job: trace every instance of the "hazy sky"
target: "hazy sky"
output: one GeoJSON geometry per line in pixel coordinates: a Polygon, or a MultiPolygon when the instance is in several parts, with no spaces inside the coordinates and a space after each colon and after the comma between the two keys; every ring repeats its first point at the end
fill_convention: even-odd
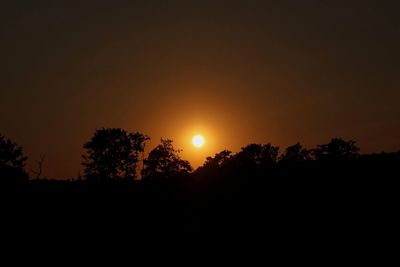
{"type": "Polygon", "coordinates": [[[363,152],[400,150],[400,0],[332,0],[296,1],[292,0],[192,1],[142,1],[0,0],[0,132],[24,147],[31,163],[43,153],[47,154],[45,173],[46,177],[63,178],[75,176],[80,169],[82,146],[98,127],[120,127],[130,131],[139,131],[152,137],[149,148],[157,144],[162,136],[173,139],[177,147],[184,149],[182,155],[196,166],[202,163],[205,157],[226,148],[234,151],[251,142],[263,143],[270,142],[283,148],[298,141],[309,147],[329,141],[331,137],[355,138],[363,152]],[[190,143],[191,136],[198,132],[204,134],[208,142],[204,148],[195,150],[190,143]]]}

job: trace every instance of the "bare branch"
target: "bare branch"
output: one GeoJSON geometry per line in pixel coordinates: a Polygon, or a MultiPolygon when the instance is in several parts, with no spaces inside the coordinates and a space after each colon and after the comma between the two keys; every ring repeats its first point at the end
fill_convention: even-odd
{"type": "Polygon", "coordinates": [[[40,159],[36,161],[37,169],[38,170],[31,170],[33,174],[34,174],[36,179],[40,179],[42,175],[43,171],[44,162],[46,157],[46,154],[42,154],[41,156],[40,154],[40,159]]]}

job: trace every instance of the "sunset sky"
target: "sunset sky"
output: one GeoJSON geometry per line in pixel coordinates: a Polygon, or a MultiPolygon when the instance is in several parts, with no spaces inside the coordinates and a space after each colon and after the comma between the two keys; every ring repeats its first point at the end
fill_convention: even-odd
{"type": "Polygon", "coordinates": [[[76,176],[81,167],[82,146],[99,127],[120,127],[132,132],[139,131],[152,137],[147,150],[158,144],[161,137],[173,139],[176,147],[183,149],[182,156],[196,167],[203,163],[205,157],[225,149],[236,151],[248,143],[272,143],[283,148],[299,141],[308,147],[327,142],[333,137],[356,139],[363,153],[400,150],[400,0],[310,0],[174,1],[158,0],[129,1],[111,0],[82,1],[60,0],[0,0],[0,133],[23,146],[31,164],[46,152],[45,175],[50,178],[68,178],[76,176]],[[200,149],[192,146],[192,136],[202,134],[207,142],[200,149]]]}

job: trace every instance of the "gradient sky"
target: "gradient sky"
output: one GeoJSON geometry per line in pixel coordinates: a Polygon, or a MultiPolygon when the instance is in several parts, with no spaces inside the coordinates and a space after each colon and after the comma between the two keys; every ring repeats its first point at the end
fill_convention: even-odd
{"type": "Polygon", "coordinates": [[[170,138],[183,150],[182,156],[197,166],[204,161],[204,157],[225,149],[236,151],[250,142],[264,143],[270,142],[283,148],[298,141],[309,147],[329,141],[331,137],[353,138],[357,141],[363,152],[400,150],[400,0],[338,0],[214,1],[142,1],[0,0],[0,132],[23,146],[30,159],[29,169],[40,154],[47,153],[44,176],[55,178],[75,177],[80,169],[82,146],[98,127],[118,127],[147,134],[152,138],[148,148],[154,147],[162,136],[170,138]],[[189,142],[193,133],[203,133],[208,141],[204,148],[195,150],[189,142]]]}

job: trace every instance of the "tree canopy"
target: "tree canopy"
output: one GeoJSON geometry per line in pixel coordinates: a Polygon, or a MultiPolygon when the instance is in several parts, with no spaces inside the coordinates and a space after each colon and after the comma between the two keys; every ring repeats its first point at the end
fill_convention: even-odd
{"type": "Polygon", "coordinates": [[[333,138],[330,142],[326,144],[318,145],[317,148],[313,150],[316,160],[328,160],[332,161],[343,160],[350,160],[356,158],[358,155],[359,147],[356,146],[356,141],[352,140],[346,141],[342,139],[338,138],[333,138]]]}
{"type": "Polygon", "coordinates": [[[280,161],[289,162],[299,162],[311,159],[310,151],[303,147],[300,143],[295,143],[297,144],[287,147],[285,151],[280,157],[280,161]]]}
{"type": "Polygon", "coordinates": [[[29,177],[25,171],[25,164],[28,158],[23,154],[22,147],[20,147],[15,143],[9,139],[4,136],[0,134],[0,177],[8,181],[18,179],[18,180],[22,179],[26,179],[29,177]]]}
{"type": "Polygon", "coordinates": [[[266,144],[250,144],[242,148],[241,151],[234,156],[235,160],[240,164],[247,166],[263,166],[270,165],[277,162],[279,150],[279,147],[271,145],[270,143],[266,144]]]}
{"type": "Polygon", "coordinates": [[[173,141],[169,139],[161,139],[161,143],[152,150],[144,161],[145,167],[142,172],[142,177],[144,178],[165,177],[167,178],[179,175],[186,174],[190,173],[193,169],[189,162],[180,158],[179,154],[181,150],[176,150],[173,146],[173,141]]]}
{"type": "Polygon", "coordinates": [[[150,138],[140,133],[129,133],[124,130],[117,128],[104,128],[96,131],[90,141],[83,145],[87,154],[83,156],[84,161],[82,164],[85,169],[85,176],[87,179],[100,180],[131,179],[136,178],[136,170],[139,159],[139,155],[144,151],[145,143],[150,138]]]}

